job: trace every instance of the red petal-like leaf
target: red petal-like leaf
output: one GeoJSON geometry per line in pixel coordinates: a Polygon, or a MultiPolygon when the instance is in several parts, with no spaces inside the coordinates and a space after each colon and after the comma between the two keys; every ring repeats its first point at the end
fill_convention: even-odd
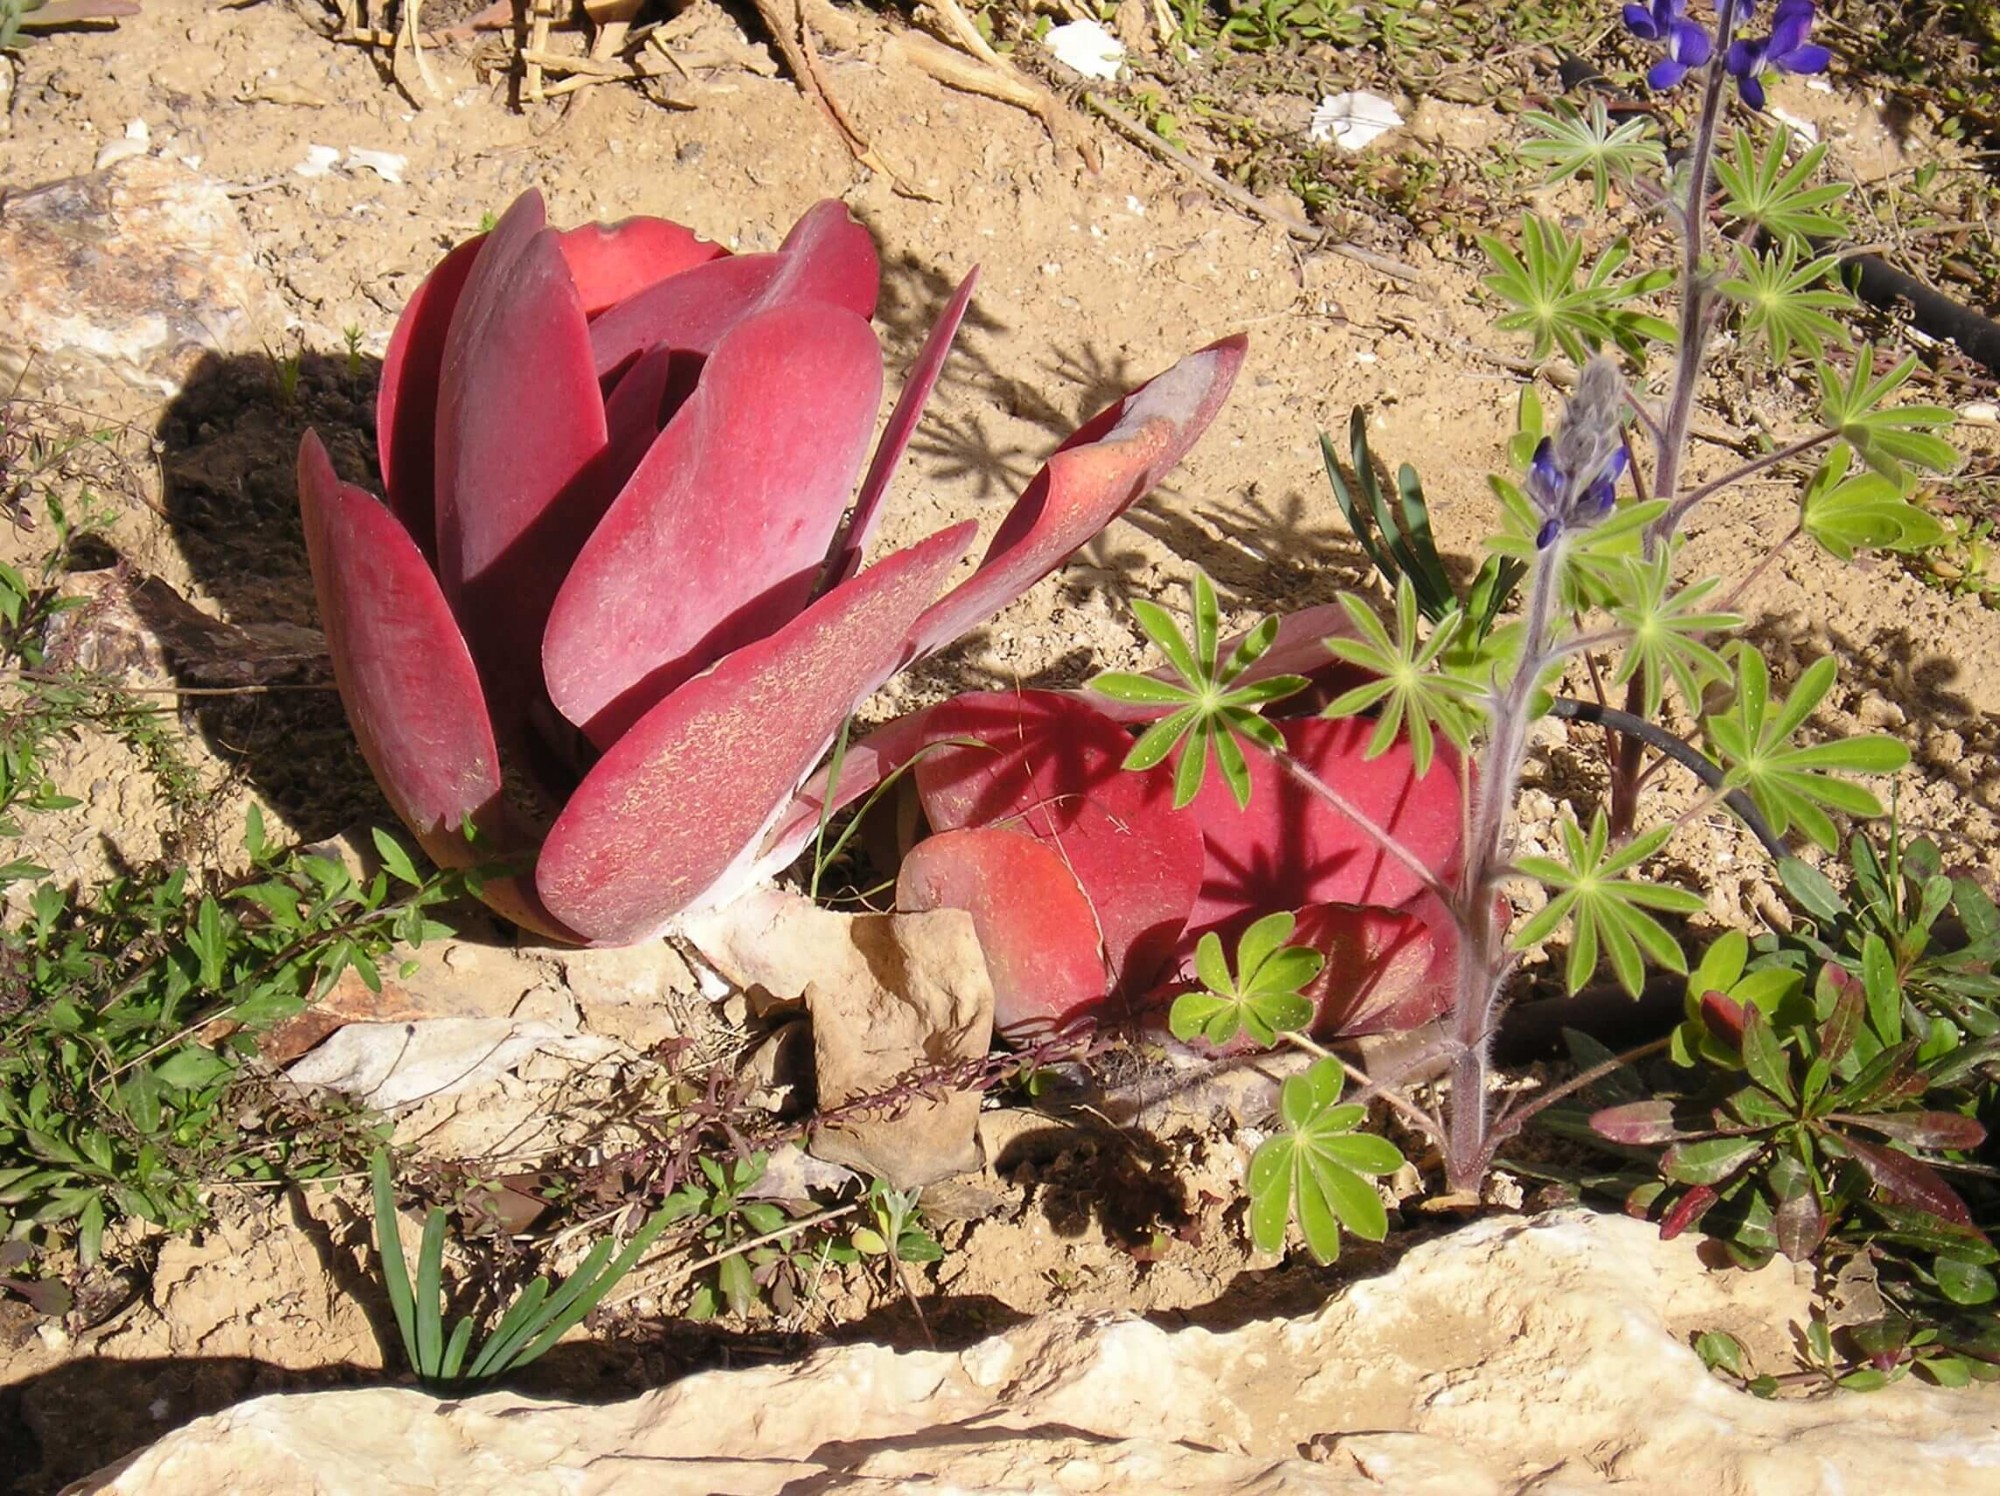
{"type": "Polygon", "coordinates": [[[1743,1004],[1719,991],[1711,990],[1701,994],[1700,1009],[1706,1027],[1716,1039],[1732,1048],[1740,1049],[1743,1041],[1745,1009],[1743,1004]]]}
{"type": "Polygon", "coordinates": [[[1976,1227],[1967,1207],[1955,1190],[1929,1165],[1895,1149],[1864,1142],[1849,1136],[1841,1140],[1892,1204],[1923,1212],[1957,1226],[1976,1227]]]}
{"type": "Polygon", "coordinates": [[[595,470],[604,487],[614,494],[623,491],[660,434],[670,387],[685,369],[671,349],[659,348],[641,357],[620,380],[605,399],[606,449],[595,470]]]}
{"type": "Polygon", "coordinates": [[[852,578],[857,571],[879,521],[882,500],[944,366],[978,277],[977,268],[968,274],[932,328],[907,377],[901,396],[882,434],[847,525],[829,555],[824,587],[829,588],[852,578]]]}
{"type": "Polygon", "coordinates": [[[1193,818],[1173,811],[1171,771],[1127,772],[1120,767],[1131,742],[1124,731],[1072,697],[1050,692],[970,693],[931,711],[927,736],[934,745],[971,737],[977,746],[934,746],[916,761],[915,775],[928,820],[938,830],[981,825],[1031,835],[1051,847],[1069,869],[1095,913],[1112,991],[1141,992],[1155,981],[1179,938],[1202,881],[1203,840],[1193,818]]]}
{"type": "Polygon", "coordinates": [[[1058,855],[1033,838],[997,830],[968,829],[948,832],[919,844],[903,863],[897,882],[897,907],[904,912],[956,907],[970,911],[995,992],[995,1032],[1015,1043],[1047,1033],[1102,1006],[1107,990],[1097,931],[1087,899],[1058,855]]]}
{"type": "Polygon", "coordinates": [[[637,355],[660,345],[705,355],[734,324],[757,312],[793,302],[828,302],[866,318],[872,317],[879,289],[879,264],[871,236],[838,201],[828,200],[807,211],[776,253],[732,257],[698,266],[627,299],[590,324],[595,370],[600,379],[614,375],[637,355]]]}
{"type": "Polygon", "coordinates": [[[597,941],[629,943],[656,932],[696,900],[724,898],[747,873],[764,831],[831,743],[841,721],[892,673],[898,662],[897,643],[970,542],[973,527],[966,523],[893,555],[814,604],[772,636],[739,650],[656,706],[613,746],[584,779],[549,833],[537,871],[537,886],[549,908],[574,929],[597,941]]]}
{"type": "Polygon", "coordinates": [[[1660,1226],[1660,1239],[1672,1241],[1701,1219],[1720,1199],[1719,1192],[1711,1186],[1699,1185],[1688,1189],[1663,1216],[1660,1226]]]}
{"type": "MultiPolygon", "coordinates": [[[[1227,784],[1213,770],[1190,807],[1208,838],[1208,874],[1189,929],[1198,932],[1244,914],[1321,903],[1404,905],[1422,889],[1414,873],[1340,812],[1281,769],[1270,755],[1258,751],[1247,754],[1252,788],[1248,809],[1239,808],[1227,784]]],[[[1362,753],[1375,724],[1364,719],[1295,719],[1278,724],[1289,749],[1303,763],[1441,877],[1457,864],[1463,830],[1456,756],[1442,744],[1428,775],[1416,777],[1408,745],[1401,742],[1371,761],[1362,753]]]]}
{"type": "Polygon", "coordinates": [[[865,319],[826,303],[798,303],[746,318],[718,342],[694,392],[656,441],[576,559],[550,614],[542,656],[548,687],[557,707],[603,748],[667,694],[728,652],[766,635],[806,606],[872,434],[883,382],[878,342],[865,319]]]}
{"type": "MultiPolygon", "coordinates": [[[[514,822],[504,798],[499,758],[475,667],[438,584],[413,540],[383,505],[360,488],[339,482],[319,438],[309,431],[301,445],[298,473],[302,518],[320,616],[340,691],[360,748],[391,806],[440,865],[467,867],[479,860],[459,831],[468,816],[488,838],[483,856],[507,858],[532,851],[532,840],[514,822]]],[[[575,939],[518,879],[487,881],[481,892],[488,903],[518,923],[560,939],[575,939]]]]}
{"type": "Polygon", "coordinates": [[[455,247],[423,280],[399,317],[383,363],[377,399],[377,435],[378,455],[388,504],[434,566],[436,557],[435,464],[439,386],[449,327],[473,265],[487,238],[482,234],[455,247]]]}
{"type": "Polygon", "coordinates": [[[635,216],[614,224],[589,224],[559,234],[559,243],[587,317],[595,317],[613,306],[677,274],[729,254],[723,246],[701,238],[691,230],[667,220],[635,216]]]}
{"type": "Polygon", "coordinates": [[[483,246],[453,317],[441,375],[437,451],[438,554],[440,579],[475,657],[503,741],[520,737],[541,693],[540,646],[549,608],[566,571],[609,499],[594,469],[606,447],[605,411],[590,361],[588,328],[556,234],[544,228],[540,195],[529,191],[508,210],[483,246]]]}
{"type": "Polygon", "coordinates": [[[1184,455],[1218,413],[1244,357],[1247,342],[1238,335],[1196,352],[1100,413],[1067,439],[1024,492],[998,530],[977,572],[928,611],[912,631],[910,645],[913,658],[942,647],[1020,595],[1152,488],[1184,455]]]}
{"type": "Polygon", "coordinates": [[[932,708],[896,719],[846,748],[829,809],[826,802],[833,765],[829,764],[806,782],[767,835],[757,861],[758,870],[772,874],[793,862],[815,834],[824,818],[866,797],[930,743],[929,720],[932,708]]]}
{"type": "Polygon", "coordinates": [[[937,831],[976,826],[1001,826],[1037,813],[1035,835],[1073,823],[1082,801],[1126,776],[1143,785],[1155,781],[1154,773],[1127,775],[1121,765],[1133,742],[1126,731],[1077,699],[1046,691],[966,693],[927,712],[926,740],[935,745],[918,762],[914,771],[928,821],[937,831]],[[947,745],[953,737],[976,740],[966,745],[947,745]]]}
{"type": "Polygon", "coordinates": [[[1318,950],[1327,957],[1326,966],[1302,992],[1316,1006],[1312,1034],[1328,1040],[1384,1032],[1406,1032],[1434,1019],[1450,1005],[1451,990],[1449,957],[1455,955],[1455,943],[1448,947],[1430,922],[1409,911],[1343,904],[1321,904],[1300,909],[1290,943],[1318,950]]]}

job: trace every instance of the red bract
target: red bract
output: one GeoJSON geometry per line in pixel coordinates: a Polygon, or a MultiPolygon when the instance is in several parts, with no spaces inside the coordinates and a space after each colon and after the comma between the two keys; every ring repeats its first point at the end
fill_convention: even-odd
{"type": "Polygon", "coordinates": [[[734,256],[661,219],[557,232],[531,191],[487,235],[452,250],[419,289],[398,325],[384,365],[377,433],[387,504],[340,480],[314,434],[302,444],[298,480],[316,591],[341,691],[361,747],[392,806],[441,864],[514,859],[527,871],[483,886],[489,904],[554,938],[616,944],[656,933],[687,909],[719,904],[773,867],[765,842],[846,717],[893,673],[1011,601],[1154,485],[1212,421],[1243,358],[1240,337],[1207,347],[1102,412],[1062,446],[1008,514],[978,569],[940,596],[975,527],[961,524],[860,570],[885,491],[941,369],[973,284],[968,276],[920,353],[857,496],[884,381],[872,327],[879,269],[871,237],[836,201],[811,208],[774,253],[734,256]]]}
{"type": "MultiPolygon", "coordinates": [[[[1298,914],[1292,941],[1324,952],[1327,966],[1307,990],[1321,1037],[1414,1028],[1447,1008],[1457,951],[1455,926],[1408,867],[1388,857],[1349,818],[1286,777],[1267,756],[1252,754],[1253,794],[1244,811],[1217,778],[1184,810],[1173,809],[1171,766],[1136,773],[1121,769],[1132,733],[1080,695],[1026,691],[965,695],[873,733],[847,756],[836,804],[859,795],[903,764],[910,764],[927,821],[939,834],[916,846],[898,878],[898,904],[905,908],[962,907],[971,911],[996,986],[996,1030],[1018,1040],[1124,999],[1152,1007],[1188,986],[1197,939],[1213,929],[1230,945],[1255,916],[1281,909],[1298,914]]],[[[1372,723],[1301,718],[1279,723],[1289,750],[1444,879],[1455,867],[1463,832],[1457,764],[1447,749],[1422,779],[1401,747],[1371,761],[1361,757],[1372,723]]],[[[814,813],[824,785],[815,780],[795,815],[814,813]]]]}

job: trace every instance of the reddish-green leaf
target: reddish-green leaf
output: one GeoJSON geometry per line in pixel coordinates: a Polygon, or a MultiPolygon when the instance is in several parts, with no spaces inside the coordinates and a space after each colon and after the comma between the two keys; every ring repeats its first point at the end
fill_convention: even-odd
{"type": "Polygon", "coordinates": [[[537,872],[537,885],[552,911],[593,940],[628,942],[643,938],[704,896],[716,901],[737,891],[752,874],[757,837],[783,807],[832,741],[841,721],[897,667],[904,632],[967,546],[974,528],[968,522],[890,557],[818,601],[771,637],[739,650],[656,706],[611,748],[584,779],[549,832],[537,872]]]}
{"type": "Polygon", "coordinates": [[[1696,1185],[1716,1185],[1731,1177],[1763,1151],[1766,1141],[1757,1137],[1721,1137],[1701,1140],[1679,1142],[1670,1147],[1662,1158],[1662,1170],[1667,1178],[1677,1183],[1696,1185]]]}
{"type": "Polygon", "coordinates": [[[1897,1150],[1847,1137],[1843,1142],[1883,1194],[1895,1204],[1932,1215],[1952,1225],[1970,1227],[1975,1225],[1964,1201],[1938,1173],[1927,1164],[1897,1150]]]}
{"type": "Polygon", "coordinates": [[[879,348],[867,322],[835,306],[800,302],[745,319],[719,340],[693,393],[663,431],[574,560],[550,613],[541,657],[555,706],[604,748],[668,693],[735,648],[767,636],[803,608],[812,594],[873,430],[883,384],[879,348]]]}
{"type": "Polygon", "coordinates": [[[1685,1136],[1684,1130],[1676,1126],[1672,1101],[1655,1098],[1600,1109],[1589,1117],[1589,1126],[1594,1132],[1612,1142],[1630,1145],[1645,1145],[1671,1142],[1685,1136]]]}

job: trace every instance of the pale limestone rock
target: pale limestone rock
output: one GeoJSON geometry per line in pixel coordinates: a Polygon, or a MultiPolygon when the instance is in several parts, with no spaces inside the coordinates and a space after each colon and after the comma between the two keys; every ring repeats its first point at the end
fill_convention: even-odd
{"type": "Polygon", "coordinates": [[[1757,1274],[1706,1272],[1689,1241],[1663,1243],[1646,1223],[1569,1211],[1533,1219],[1493,1218],[1412,1250],[1389,1275],[1349,1286],[1311,1318],[1251,1323],[1230,1333],[1048,1315],[954,1354],[843,1346],[793,1364],[698,1375],[623,1405],[548,1405],[503,1392],[449,1403],[398,1388],[263,1398],[185,1428],[73,1492],[155,1496],[309,1492],[340,1496],[401,1492],[680,1496],[796,1490],[1152,1493],[1369,1493],[1405,1496],[1573,1496],[1615,1490],[1625,1496],[1797,1496],[1836,1489],[1983,1496],[2000,1487],[2000,1387],[1950,1392],[1906,1381],[1874,1394],[1762,1402],[1709,1377],[1686,1344],[1696,1330],[1722,1327],[1778,1347],[1805,1308],[1805,1291],[1782,1264],[1757,1274]]]}
{"type": "MultiPolygon", "coordinates": [[[[984,1056],[991,1046],[994,994],[969,914],[949,909],[903,914],[843,914],[819,908],[796,894],[764,889],[684,922],[683,934],[737,989],[761,989],[775,1007],[801,1002],[811,1016],[817,1101],[822,1113],[836,1112],[841,1104],[881,1094],[902,1076],[984,1056]]],[[[978,1168],[980,1156],[974,1134],[981,1102],[975,1089],[919,1096],[893,1112],[857,1111],[815,1127],[810,1149],[818,1158],[879,1176],[900,1189],[924,1185],[978,1168]]]]}
{"type": "Polygon", "coordinates": [[[222,184],[169,160],[141,154],[87,174],[15,192],[0,210],[0,378],[11,385],[24,374],[29,392],[74,365],[103,369],[140,388],[171,396],[205,354],[250,352],[278,341],[283,329],[283,310],[258,266],[246,232],[222,184]]]}

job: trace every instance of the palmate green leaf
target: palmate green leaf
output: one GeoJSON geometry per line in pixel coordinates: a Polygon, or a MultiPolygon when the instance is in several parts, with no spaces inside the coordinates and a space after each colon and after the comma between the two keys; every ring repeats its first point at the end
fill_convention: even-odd
{"type": "Polygon", "coordinates": [[[1782,127],[1760,144],[1749,131],[1736,131],[1728,151],[1716,155],[1713,171],[1723,194],[1721,210],[1725,218],[1739,226],[1752,225],[1800,252],[1810,253],[1812,239],[1845,239],[1851,237],[1851,225],[1845,214],[1836,210],[1851,188],[1845,183],[1811,183],[1829,148],[1823,143],[1814,144],[1794,162],[1786,162],[1794,136],[1782,127]]]}
{"type": "Polygon", "coordinates": [[[1524,923],[1512,941],[1521,950],[1542,941],[1567,919],[1571,924],[1571,944],[1565,972],[1568,991],[1575,993],[1598,966],[1601,951],[1624,990],[1636,997],[1642,987],[1646,962],[1677,973],[1686,973],[1685,957],[1678,943],[1648,909],[1691,915],[1706,906],[1701,896],[1689,890],[1622,877],[1665,847],[1674,827],[1660,826],[1615,850],[1608,850],[1608,825],[1600,808],[1587,835],[1570,818],[1561,825],[1568,864],[1537,857],[1521,858],[1516,865],[1520,872],[1543,883],[1552,894],[1547,905],[1524,923]]]}
{"type": "Polygon", "coordinates": [[[1151,769],[1177,751],[1174,804],[1179,809],[1195,799],[1212,758],[1240,806],[1248,804],[1250,780],[1240,740],[1246,738],[1273,752],[1283,747],[1279,730],[1261,716],[1264,707],[1304,689],[1309,682],[1297,675],[1281,675],[1239,685],[1241,676],[1269,650],[1277,635],[1278,620],[1267,617],[1248,633],[1225,662],[1219,659],[1219,607],[1207,575],[1197,571],[1191,586],[1192,630],[1184,636],[1168,612],[1154,603],[1137,599],[1132,607],[1142,629],[1163,652],[1178,682],[1126,672],[1107,672],[1092,679],[1090,688],[1114,699],[1146,705],[1176,707],[1139,737],[1122,765],[1136,771],[1151,769]]]}
{"type": "Polygon", "coordinates": [[[1836,669],[1832,656],[1821,657],[1804,671],[1789,698],[1776,704],[1771,699],[1768,668],[1761,654],[1746,644],[1732,650],[1735,669],[1735,697],[1725,712],[1703,719],[1709,740],[1726,771],[1725,786],[1745,790],[1780,836],[1795,826],[1812,841],[1829,851],[1837,849],[1837,832],[1828,810],[1866,818],[1882,814],[1881,804],[1869,790],[1836,775],[1894,773],[1909,763],[1908,747],[1885,735],[1851,736],[1800,747],[1789,742],[1832,687],[1836,669]]]}
{"type": "Polygon", "coordinates": [[[1480,244],[1497,269],[1482,282],[1513,309],[1494,321],[1501,330],[1526,332],[1532,340],[1532,356],[1539,360],[1557,348],[1579,365],[1609,341],[1637,357],[1647,341],[1669,341],[1675,334],[1670,323],[1633,309],[1627,304],[1672,282],[1673,271],[1664,269],[1621,278],[1620,274],[1632,251],[1623,237],[1607,247],[1580,282],[1585,244],[1552,221],[1530,214],[1523,217],[1521,249],[1516,251],[1494,236],[1480,236],[1480,244]]]}
{"type": "Polygon", "coordinates": [[[1252,1157],[1248,1173],[1252,1241],[1262,1252],[1282,1252],[1289,1222],[1297,1220],[1309,1251],[1323,1265],[1337,1259],[1342,1228],[1366,1240],[1379,1241],[1387,1234],[1387,1211],[1367,1177],[1394,1173],[1406,1160],[1388,1140],[1356,1130],[1365,1119],[1365,1107],[1341,1103],[1344,1081],[1338,1060],[1325,1058],[1285,1081],[1280,1094],[1280,1130],[1261,1144],[1252,1157]]]}
{"type": "Polygon", "coordinates": [[[1661,709],[1666,681],[1672,679],[1686,705],[1698,709],[1704,687],[1711,681],[1728,677],[1728,664],[1703,637],[1740,628],[1744,620],[1736,614],[1701,611],[1701,606],[1721,583],[1713,577],[1676,590],[1673,582],[1673,547],[1662,544],[1650,561],[1638,554],[1623,557],[1627,581],[1621,600],[1610,609],[1612,618],[1631,633],[1612,681],[1622,686],[1636,675],[1642,681],[1643,715],[1653,719],[1661,709]]]}
{"type": "Polygon", "coordinates": [[[1872,470],[1906,486],[1911,468],[1943,473],[1956,468],[1960,457],[1953,445],[1934,432],[1952,425],[1956,418],[1951,409],[1933,405],[1886,406],[1884,402],[1910,379],[1918,364],[1914,355],[1877,376],[1874,345],[1864,343],[1856,350],[1853,366],[1845,375],[1826,361],[1815,365],[1820,388],[1822,421],[1845,441],[1872,470]]]}
{"type": "Polygon", "coordinates": [[[1545,166],[1549,183],[1573,178],[1590,180],[1596,207],[1600,212],[1606,208],[1611,182],[1627,183],[1643,172],[1664,170],[1665,151],[1648,118],[1642,114],[1613,125],[1603,100],[1593,97],[1586,113],[1558,101],[1552,112],[1530,111],[1521,121],[1534,135],[1519,147],[1520,155],[1545,166]]]}
{"type": "Polygon", "coordinates": [[[1851,448],[1842,443],[1829,454],[1801,494],[1801,528],[1827,551],[1845,562],[1858,550],[1873,548],[1910,553],[1941,543],[1947,532],[1939,520],[1910,501],[1908,484],[1868,469],[1850,476],[1851,448]]]}
{"type": "Polygon", "coordinates": [[[1462,675],[1448,674],[1440,663],[1465,626],[1464,615],[1454,612],[1424,636],[1420,626],[1418,597],[1407,575],[1397,582],[1393,636],[1363,600],[1344,592],[1338,599],[1355,629],[1355,636],[1330,638],[1325,643],[1335,656],[1372,673],[1376,678],[1343,694],[1328,704],[1321,715],[1332,718],[1356,715],[1372,708],[1379,710],[1376,727],[1363,751],[1371,759],[1387,751],[1407,734],[1417,776],[1427,775],[1434,759],[1436,735],[1442,735],[1462,751],[1468,748],[1482,717],[1479,705],[1480,687],[1462,675]]]}
{"type": "Polygon", "coordinates": [[[1838,258],[1831,255],[1803,258],[1797,242],[1786,241],[1773,250],[1761,252],[1744,245],[1737,246],[1738,274],[1722,281],[1717,288],[1741,309],[1741,328],[1746,337],[1764,344],[1774,365],[1784,365],[1796,348],[1812,359],[1823,359],[1829,346],[1845,346],[1849,340],[1846,326],[1829,313],[1852,311],[1858,303],[1837,281],[1838,258]]]}
{"type": "Polygon", "coordinates": [[[1196,974],[1202,989],[1177,996],[1169,1012],[1169,1028],[1184,1043],[1199,1036],[1219,1048],[1246,1032],[1263,1047],[1274,1045],[1280,1032],[1304,1028],[1313,1019],[1313,1004],[1301,992],[1321,971],[1326,957],[1314,949],[1286,945],[1295,926],[1295,917],[1287,911],[1261,917],[1240,936],[1235,974],[1230,972],[1218,934],[1204,933],[1196,949],[1196,974]]]}

